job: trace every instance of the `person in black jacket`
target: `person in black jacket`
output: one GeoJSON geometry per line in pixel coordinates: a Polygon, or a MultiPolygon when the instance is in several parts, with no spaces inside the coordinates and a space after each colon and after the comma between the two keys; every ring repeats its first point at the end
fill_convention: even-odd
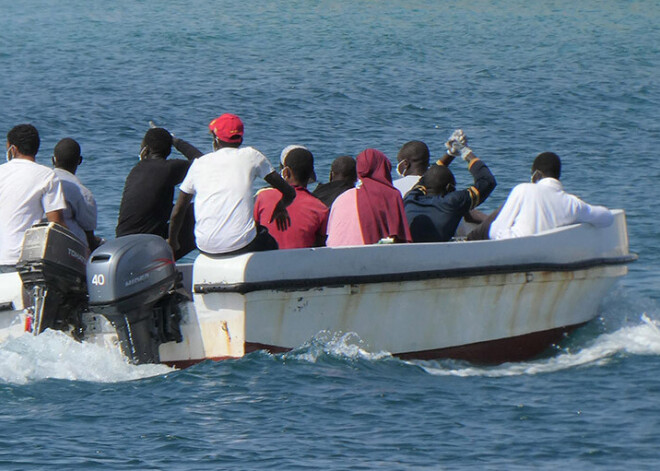
{"type": "Polygon", "coordinates": [[[329,208],[334,201],[340,194],[349,189],[354,188],[357,181],[356,160],[349,156],[340,156],[334,160],[332,164],[328,183],[319,183],[312,194],[319,199],[329,208]]]}
{"type": "Polygon", "coordinates": [[[474,179],[474,184],[468,188],[460,191],[455,190],[455,179],[447,164],[432,165],[424,174],[418,184],[409,191],[404,199],[404,205],[412,236],[414,242],[443,242],[448,241],[453,237],[462,218],[469,214],[474,208],[486,200],[496,186],[495,178],[485,164],[477,158],[469,147],[459,144],[460,149],[458,153],[468,164],[468,168],[474,179]]]}
{"type": "MultiPolygon", "coordinates": [[[[175,138],[165,128],[151,128],[145,134],[139,156],[140,160],[127,176],[122,196],[116,232],[117,237],[132,234],[155,234],[167,239],[169,228],[168,221],[172,210],[175,186],[182,182],[193,159],[204,154],[191,144],[181,139],[175,138]],[[189,160],[175,159],[167,160],[173,146],[189,160]]],[[[191,205],[187,212],[181,233],[181,246],[174,255],[177,260],[195,249],[194,228],[194,217],[191,205]]]]}

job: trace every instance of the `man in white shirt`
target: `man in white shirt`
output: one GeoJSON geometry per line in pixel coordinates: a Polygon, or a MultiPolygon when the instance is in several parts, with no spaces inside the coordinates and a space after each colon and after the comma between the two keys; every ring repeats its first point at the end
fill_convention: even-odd
{"type": "MultiPolygon", "coordinates": [[[[511,192],[505,203],[491,224],[487,234],[489,239],[503,239],[528,236],[558,227],[579,223],[588,223],[598,227],[606,227],[613,223],[613,215],[608,209],[602,206],[589,205],[577,197],[565,192],[559,179],[561,172],[561,162],[559,157],[551,152],[543,152],[536,157],[532,166],[532,172],[531,183],[518,184],[511,192]]],[[[467,236],[472,240],[476,238],[467,236]]]]}
{"type": "Polygon", "coordinates": [[[273,210],[270,221],[276,221],[279,230],[286,230],[290,224],[290,219],[286,208],[296,196],[295,190],[285,182],[262,153],[251,147],[239,148],[243,141],[243,123],[236,115],[224,114],[209,123],[209,128],[213,136],[215,152],[200,157],[192,163],[184,180],[180,186],[180,192],[170,218],[169,242],[175,252],[179,246],[178,237],[187,206],[194,196],[195,236],[199,250],[209,255],[226,255],[254,251],[277,249],[277,244],[264,227],[257,227],[253,218],[253,197],[252,184],[257,177],[262,178],[281,193],[282,197],[273,210]]]}
{"type": "Polygon", "coordinates": [[[97,206],[93,195],[89,189],[84,186],[75,174],[83,159],[80,146],[74,139],[68,137],[59,141],[55,147],[52,161],[55,173],[61,182],[67,207],[63,212],[65,222],[70,231],[74,234],[92,250],[98,247],[100,240],[94,234],[97,224],[97,206]]]}
{"type": "Polygon", "coordinates": [[[61,184],[54,171],[34,161],[40,145],[39,132],[31,124],[21,124],[11,129],[7,135],[7,163],[0,165],[0,271],[15,271],[15,264],[19,261],[24,233],[33,225],[45,217],[49,221],[66,226],[63,216],[63,211],[66,206],[61,184]]]}

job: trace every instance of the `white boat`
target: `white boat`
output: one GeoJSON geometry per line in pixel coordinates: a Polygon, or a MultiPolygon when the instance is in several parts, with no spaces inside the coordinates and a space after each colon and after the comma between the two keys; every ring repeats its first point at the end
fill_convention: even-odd
{"type": "MultiPolygon", "coordinates": [[[[82,313],[83,341],[111,344],[120,343],[128,357],[137,362],[157,361],[181,367],[208,359],[237,358],[260,348],[279,353],[298,347],[321,332],[356,333],[369,351],[386,351],[403,358],[455,358],[487,363],[524,360],[542,352],[567,332],[586,323],[598,315],[599,304],[615,282],[627,273],[627,265],[637,257],[629,252],[625,213],[616,209],[614,225],[601,229],[585,224],[567,226],[528,237],[509,240],[415,244],[389,244],[355,247],[302,249],[252,253],[229,257],[198,256],[194,263],[173,268],[172,262],[163,262],[167,247],[157,236],[130,236],[113,241],[94,252],[87,265],[90,312],[82,313]],[[143,250],[145,238],[153,237],[154,253],[143,250]],[[172,273],[181,273],[182,278],[177,289],[172,273]],[[171,269],[171,273],[161,280],[156,274],[171,269]]],[[[15,273],[0,275],[0,305],[7,309],[0,313],[0,332],[16,334],[24,328],[26,315],[18,291],[21,279],[15,273]]]]}

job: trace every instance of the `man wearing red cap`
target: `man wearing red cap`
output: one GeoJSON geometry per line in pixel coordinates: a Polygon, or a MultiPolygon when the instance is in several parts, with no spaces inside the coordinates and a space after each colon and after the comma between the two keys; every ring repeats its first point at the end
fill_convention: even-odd
{"type": "Polygon", "coordinates": [[[179,245],[178,238],[186,208],[194,196],[195,236],[198,248],[204,253],[212,255],[230,255],[247,252],[274,249],[278,246],[265,228],[256,225],[253,216],[253,204],[252,183],[258,176],[283,194],[270,216],[270,222],[275,221],[278,228],[284,231],[291,223],[286,208],[296,196],[295,190],[285,182],[262,153],[251,147],[240,147],[243,141],[243,123],[236,115],[224,114],[209,123],[209,128],[213,136],[214,152],[205,155],[194,161],[180,187],[180,192],[170,218],[169,242],[175,252],[179,245]]]}

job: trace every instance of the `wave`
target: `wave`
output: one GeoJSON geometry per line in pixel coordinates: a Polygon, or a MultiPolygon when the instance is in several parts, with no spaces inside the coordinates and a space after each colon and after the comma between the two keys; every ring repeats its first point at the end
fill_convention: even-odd
{"type": "Polygon", "coordinates": [[[0,383],[23,384],[50,379],[107,383],[121,382],[152,377],[166,374],[175,370],[164,365],[131,365],[118,348],[111,348],[84,342],[80,344],[63,332],[48,330],[38,336],[27,334],[12,338],[0,344],[0,383]]]}
{"type": "Polygon", "coordinates": [[[358,334],[352,332],[346,333],[335,333],[327,331],[322,331],[299,347],[281,355],[285,359],[292,359],[314,363],[323,358],[376,361],[392,358],[391,354],[385,351],[373,352],[368,351],[364,341],[360,338],[358,334]]]}
{"type": "Polygon", "coordinates": [[[660,320],[652,319],[646,312],[640,316],[640,324],[623,326],[612,333],[603,333],[582,346],[563,348],[556,356],[520,363],[508,363],[493,367],[482,367],[465,364],[458,365],[454,362],[449,361],[427,362],[409,362],[420,367],[430,374],[437,375],[466,377],[473,376],[501,377],[550,373],[586,366],[602,366],[607,364],[612,360],[624,355],[660,355],[660,320]]]}

